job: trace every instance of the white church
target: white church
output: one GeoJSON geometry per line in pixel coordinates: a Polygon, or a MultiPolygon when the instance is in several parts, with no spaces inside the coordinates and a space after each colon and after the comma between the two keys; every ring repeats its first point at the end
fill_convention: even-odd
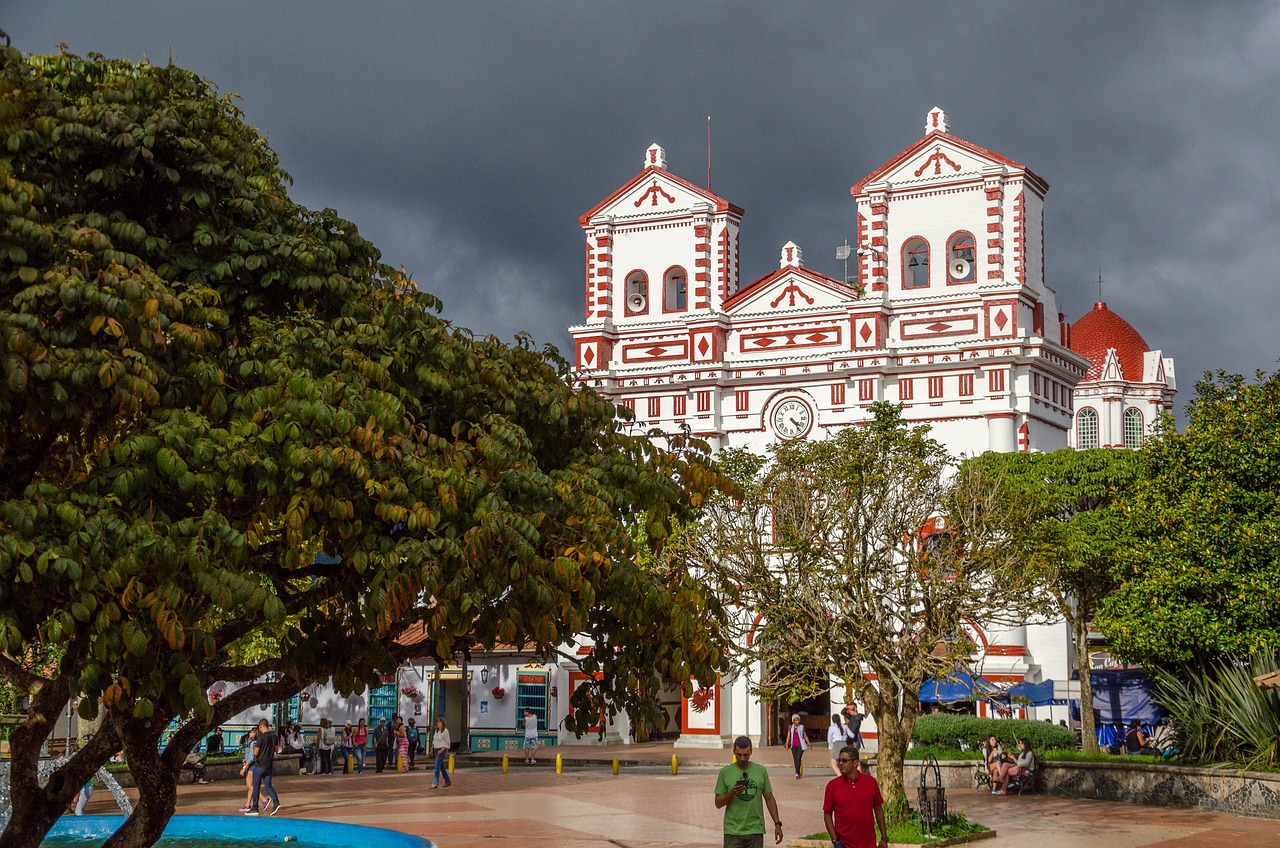
{"type": "MultiPolygon", "coordinates": [[[[665,151],[656,144],[646,150],[642,170],[579,219],[586,237],[585,321],[570,328],[578,377],[634,414],[647,428],[670,432],[688,429],[715,448],[741,447],[760,452],[777,440],[823,437],[826,431],[866,421],[874,401],[899,403],[908,422],[927,425],[953,455],[1098,447],[1137,448],[1160,413],[1171,408],[1175,389],[1173,360],[1150,348],[1135,329],[1100,302],[1072,326],[1060,311],[1044,276],[1044,205],[1049,183],[1025,166],[951,134],[946,114],[936,107],[927,114],[922,136],[851,187],[856,275],[841,281],[805,268],[802,245],[789,241],[780,247],[778,269],[750,283],[740,279],[739,228],[745,210],[669,171],[665,151]]],[[[974,632],[977,668],[996,682],[1067,680],[1075,661],[1065,624],[974,632]]],[[[680,702],[678,744],[720,746],[739,733],[770,744],[782,707],[754,699],[745,680],[724,679],[714,690],[710,708],[695,710],[680,702]]],[[[825,703],[808,705],[815,714],[840,709],[835,691],[825,703]]],[[[1066,707],[1044,707],[1033,718],[1066,718],[1066,707]]]]}

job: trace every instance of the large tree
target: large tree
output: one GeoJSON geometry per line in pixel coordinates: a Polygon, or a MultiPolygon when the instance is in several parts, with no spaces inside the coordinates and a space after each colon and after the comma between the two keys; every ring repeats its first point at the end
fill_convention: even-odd
{"type": "Polygon", "coordinates": [[[1133,497],[1125,501],[1125,511],[1136,539],[1123,556],[1118,574],[1122,586],[1103,603],[1097,622],[1117,652],[1129,659],[1152,665],[1193,667],[1206,674],[1222,660],[1235,661],[1263,648],[1280,649],[1280,406],[1280,373],[1258,373],[1254,381],[1220,372],[1206,377],[1196,385],[1196,396],[1188,405],[1189,424],[1181,434],[1170,428],[1158,433],[1144,449],[1145,473],[1133,497]]]}
{"type": "Polygon", "coordinates": [[[878,772],[888,798],[904,797],[903,764],[917,714],[920,686],[933,675],[945,675],[970,659],[974,645],[962,635],[966,621],[987,625],[1024,620],[1028,581],[1022,565],[1027,558],[1010,526],[1027,519],[1030,510],[1002,491],[1002,481],[979,466],[954,467],[952,459],[924,428],[910,428],[895,406],[880,403],[870,424],[842,429],[823,440],[785,442],[771,448],[769,458],[733,451],[721,456],[722,465],[743,490],[739,497],[716,496],[681,540],[690,565],[740,609],[737,658],[744,668],[763,661],[762,695],[804,696],[829,675],[846,680],[874,717],[879,741],[878,772]],[[945,532],[927,532],[945,522],[945,532]]]}
{"type": "Polygon", "coordinates": [[[0,676],[31,694],[31,708],[11,738],[14,816],[0,838],[1,847],[35,846],[86,778],[122,747],[140,787],[140,804],[110,846],[153,843],[174,808],[176,779],[185,752],[213,726],[253,703],[282,699],[317,678],[353,691],[405,658],[395,638],[414,625],[427,635],[415,649],[444,662],[475,645],[528,644],[548,655],[575,633],[589,633],[597,648],[581,662],[600,682],[574,701],[584,712],[635,707],[644,682],[713,676],[720,660],[717,600],[685,573],[638,566],[632,538],[660,541],[717,480],[698,444],[674,453],[618,431],[613,405],[568,383],[566,364],[553,352],[477,339],[437,317],[438,302],[391,268],[348,220],[292,203],[278,159],[226,95],[182,68],[69,55],[24,57],[4,42],[0,70],[0,596],[0,676]],[[102,724],[96,736],[41,785],[35,772],[39,748],[69,704],[102,724]],[[251,683],[214,705],[205,693],[218,679],[251,683]],[[62,646],[53,666],[24,662],[33,646],[62,646]],[[273,657],[244,662],[265,634],[275,641],[273,657]],[[175,717],[179,728],[165,748],[159,739],[175,717]]]}
{"type": "Polygon", "coordinates": [[[1127,521],[1120,506],[1131,492],[1140,472],[1141,455],[1133,451],[1106,449],[1079,451],[1065,449],[1050,453],[1008,454],[988,453],[967,462],[1005,480],[1006,491],[1033,507],[1032,520],[1014,530],[1024,535],[1024,547],[1032,553],[1027,563],[1044,595],[1046,610],[1065,619],[1070,627],[1080,673],[1083,748],[1094,751],[1098,750],[1088,655],[1090,627],[1101,602],[1117,588],[1116,564],[1127,545],[1127,521]]]}

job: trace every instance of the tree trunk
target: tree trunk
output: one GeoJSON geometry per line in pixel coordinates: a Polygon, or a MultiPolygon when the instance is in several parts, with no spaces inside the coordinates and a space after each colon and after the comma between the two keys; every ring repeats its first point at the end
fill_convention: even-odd
{"type": "Polygon", "coordinates": [[[904,778],[905,755],[910,743],[916,717],[916,704],[904,701],[901,720],[897,714],[897,692],[882,691],[872,708],[876,724],[878,747],[876,777],[885,801],[886,816],[892,821],[904,819],[907,811],[907,797],[904,778]]]}
{"type": "Polygon", "coordinates": [[[1082,729],[1081,746],[1083,751],[1095,753],[1099,750],[1093,704],[1090,665],[1088,653],[1088,624],[1083,615],[1078,615],[1074,623],[1075,649],[1079,671],[1081,722],[1082,729]]]}
{"type": "Polygon", "coordinates": [[[170,762],[157,751],[160,731],[145,726],[145,722],[123,720],[121,730],[132,724],[136,726],[121,735],[126,737],[124,748],[130,770],[139,794],[139,800],[133,812],[119,829],[106,840],[102,848],[147,848],[159,839],[176,808],[177,776],[180,772],[180,762],[176,764],[170,762]]]}
{"type": "MultiPolygon", "coordinates": [[[[107,732],[94,738],[68,761],[53,772],[44,786],[39,784],[38,767],[40,748],[54,720],[29,712],[27,721],[15,727],[11,737],[10,792],[12,811],[9,824],[0,835],[0,848],[38,848],[52,826],[72,802],[79,790],[108,759],[116,744],[114,734],[107,732]]],[[[52,716],[59,716],[62,708],[55,708],[52,716]]]]}

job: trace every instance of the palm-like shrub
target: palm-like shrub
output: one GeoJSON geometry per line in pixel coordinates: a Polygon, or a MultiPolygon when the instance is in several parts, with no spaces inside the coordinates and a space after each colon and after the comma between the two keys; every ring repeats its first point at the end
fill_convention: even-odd
{"type": "Polygon", "coordinates": [[[1155,699],[1169,711],[1179,753],[1188,760],[1212,764],[1238,764],[1248,768],[1280,766],[1280,690],[1262,691],[1252,678],[1277,669],[1277,653],[1268,649],[1257,653],[1247,662],[1221,665],[1206,675],[1184,676],[1164,669],[1156,673],[1157,689],[1155,699]]]}

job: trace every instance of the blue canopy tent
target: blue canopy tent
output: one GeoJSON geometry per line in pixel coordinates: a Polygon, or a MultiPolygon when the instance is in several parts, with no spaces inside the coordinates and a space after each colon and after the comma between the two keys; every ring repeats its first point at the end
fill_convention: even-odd
{"type": "Polygon", "coordinates": [[[998,687],[990,681],[980,676],[976,677],[965,671],[955,671],[945,677],[929,679],[921,687],[918,698],[919,702],[945,703],[976,700],[988,697],[998,691],[998,687]]]}
{"type": "MultiPolygon", "coordinates": [[[[1152,699],[1153,681],[1140,669],[1091,670],[1094,712],[1099,742],[1103,747],[1122,744],[1126,726],[1135,719],[1148,729],[1160,722],[1167,712],[1152,699]]],[[[1072,718],[1079,720],[1079,701],[1072,701],[1072,718]]]]}
{"type": "Polygon", "coordinates": [[[1002,700],[1007,700],[1018,706],[1045,706],[1055,704],[1053,680],[1048,680],[1037,683],[1033,683],[1023,680],[1007,688],[996,697],[1002,700]]]}

